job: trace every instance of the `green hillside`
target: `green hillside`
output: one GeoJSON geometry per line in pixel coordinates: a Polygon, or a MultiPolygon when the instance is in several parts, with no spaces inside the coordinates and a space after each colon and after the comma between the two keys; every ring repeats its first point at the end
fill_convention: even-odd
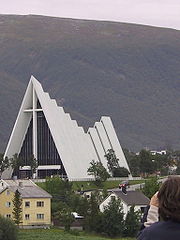
{"type": "Polygon", "coordinates": [[[122,146],[136,151],[146,146],[153,148],[163,147],[170,144],[174,149],[179,149],[180,141],[180,113],[179,109],[180,103],[180,31],[132,24],[66,19],[31,15],[25,16],[0,15],[0,135],[0,151],[4,151],[26,88],[31,74],[35,76],[42,84],[45,90],[50,92],[51,97],[56,99],[59,105],[64,106],[74,119],[78,120],[79,125],[83,125],[86,129],[99,119],[101,115],[109,115],[112,119],[122,146]]]}

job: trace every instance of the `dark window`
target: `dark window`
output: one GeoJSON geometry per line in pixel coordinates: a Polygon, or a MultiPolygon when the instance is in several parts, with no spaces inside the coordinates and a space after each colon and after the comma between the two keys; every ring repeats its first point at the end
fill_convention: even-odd
{"type": "MultiPolygon", "coordinates": [[[[29,165],[29,160],[30,158],[33,154],[32,137],[33,121],[32,119],[31,119],[26,135],[20,152],[19,157],[22,158],[24,167],[29,165]]],[[[31,171],[25,170],[17,171],[12,174],[18,176],[18,178],[26,178],[31,176],[31,171]]]]}
{"type": "Polygon", "coordinates": [[[30,207],[30,202],[28,201],[26,202],[25,203],[25,207],[30,207]]]}
{"type": "Polygon", "coordinates": [[[37,201],[37,207],[44,207],[44,202],[42,201],[37,201]]]}
{"type": "Polygon", "coordinates": [[[38,159],[39,165],[50,165],[48,164],[55,165],[61,165],[62,163],[58,153],[49,129],[48,125],[44,116],[43,112],[37,112],[37,141],[38,155],[38,159]]]}
{"type": "Polygon", "coordinates": [[[29,214],[25,214],[25,220],[29,220],[30,219],[30,215],[29,214]]]}

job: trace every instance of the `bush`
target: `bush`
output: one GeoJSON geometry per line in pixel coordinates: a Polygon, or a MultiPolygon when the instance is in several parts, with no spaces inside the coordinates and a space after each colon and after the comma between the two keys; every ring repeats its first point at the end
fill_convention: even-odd
{"type": "Polygon", "coordinates": [[[75,229],[71,229],[67,232],[70,233],[72,235],[77,236],[81,235],[80,234],[79,230],[75,229]]]}
{"type": "Polygon", "coordinates": [[[17,228],[13,222],[9,219],[5,218],[1,216],[0,217],[0,240],[17,240],[17,228]]]}
{"type": "Polygon", "coordinates": [[[119,168],[114,168],[113,171],[113,177],[128,177],[129,173],[130,174],[128,170],[126,168],[122,167],[117,167],[119,168]]]}

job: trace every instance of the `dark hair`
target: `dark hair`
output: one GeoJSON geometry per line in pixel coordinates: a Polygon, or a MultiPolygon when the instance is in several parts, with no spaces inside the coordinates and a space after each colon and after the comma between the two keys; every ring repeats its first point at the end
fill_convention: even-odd
{"type": "Polygon", "coordinates": [[[168,178],[161,186],[157,196],[159,201],[159,214],[160,216],[164,221],[171,220],[180,222],[180,177],[171,177],[173,176],[169,177],[168,178]]]}

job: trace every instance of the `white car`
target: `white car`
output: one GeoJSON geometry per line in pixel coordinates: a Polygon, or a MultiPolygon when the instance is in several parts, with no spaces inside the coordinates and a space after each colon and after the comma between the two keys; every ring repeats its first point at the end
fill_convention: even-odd
{"type": "Polygon", "coordinates": [[[83,219],[85,217],[80,215],[76,212],[72,212],[71,214],[73,215],[75,219],[83,219]]]}

